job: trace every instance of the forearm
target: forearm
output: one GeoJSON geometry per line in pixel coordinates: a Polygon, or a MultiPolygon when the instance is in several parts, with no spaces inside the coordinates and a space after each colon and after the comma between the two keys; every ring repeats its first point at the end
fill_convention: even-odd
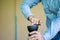
{"type": "Polygon", "coordinates": [[[41,0],[24,0],[21,6],[21,10],[25,18],[28,19],[28,17],[33,15],[30,9],[34,6],[38,4],[41,0]]]}
{"type": "Polygon", "coordinates": [[[33,14],[31,12],[30,7],[26,4],[22,4],[21,6],[21,10],[25,18],[28,19],[30,17],[28,16],[33,16],[33,14]]]}

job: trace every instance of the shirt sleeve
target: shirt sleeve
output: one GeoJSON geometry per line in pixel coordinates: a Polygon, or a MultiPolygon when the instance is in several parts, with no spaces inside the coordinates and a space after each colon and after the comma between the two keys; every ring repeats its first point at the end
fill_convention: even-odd
{"type": "Polygon", "coordinates": [[[58,18],[60,18],[60,7],[57,15],[58,18]]]}
{"type": "Polygon", "coordinates": [[[31,8],[39,3],[41,0],[24,0],[21,6],[21,10],[25,18],[28,19],[29,16],[33,15],[31,12],[30,8],[31,8]]]}
{"type": "Polygon", "coordinates": [[[60,17],[60,0],[58,1],[59,5],[58,3],[59,7],[59,9],[57,13],[58,13],[57,16],[58,17],[60,17]]]}

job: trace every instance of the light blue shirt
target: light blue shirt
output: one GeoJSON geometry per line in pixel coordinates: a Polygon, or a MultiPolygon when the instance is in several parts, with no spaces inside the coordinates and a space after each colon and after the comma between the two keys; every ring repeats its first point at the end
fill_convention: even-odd
{"type": "Polygon", "coordinates": [[[29,16],[33,15],[30,9],[34,6],[41,2],[43,3],[41,4],[43,4],[46,16],[47,21],[46,19],[47,30],[44,34],[43,37],[44,35],[45,40],[51,40],[60,30],[60,0],[24,0],[21,6],[21,10],[25,18],[28,19],[29,16]]]}

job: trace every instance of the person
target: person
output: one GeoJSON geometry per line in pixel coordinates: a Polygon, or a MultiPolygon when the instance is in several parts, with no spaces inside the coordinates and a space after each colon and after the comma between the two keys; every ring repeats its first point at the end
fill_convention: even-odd
{"type": "MultiPolygon", "coordinates": [[[[32,24],[38,24],[39,25],[39,24],[42,24],[40,23],[40,19],[35,18],[35,17],[30,10],[34,6],[41,2],[44,8],[44,10],[46,15],[46,25],[47,25],[47,29],[46,32],[44,33],[43,38],[45,38],[43,40],[52,40],[53,38],[55,38],[56,35],[57,35],[58,32],[60,32],[60,0],[24,0],[21,6],[21,10],[23,14],[26,19],[29,20],[32,24]]],[[[41,33],[39,32],[36,34],[35,35],[38,35],[38,33],[41,33]]],[[[59,39],[56,39],[56,40],[60,40],[60,36],[59,39]]],[[[32,40],[34,39],[35,40],[34,37],[33,37],[33,39],[31,39],[32,40]]],[[[38,39],[41,37],[38,37],[38,39]]],[[[41,35],[41,34],[40,34],[41,35]]],[[[33,36],[33,35],[32,35],[33,36]]]]}

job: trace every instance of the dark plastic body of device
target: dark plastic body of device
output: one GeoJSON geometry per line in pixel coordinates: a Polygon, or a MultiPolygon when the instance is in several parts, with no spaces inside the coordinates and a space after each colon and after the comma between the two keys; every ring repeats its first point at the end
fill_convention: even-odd
{"type": "MultiPolygon", "coordinates": [[[[31,25],[27,26],[29,32],[36,31],[38,30],[38,25],[31,25]]],[[[28,34],[30,36],[33,34],[28,34]]]]}
{"type": "Polygon", "coordinates": [[[38,30],[38,25],[31,25],[27,26],[29,32],[36,31],[38,30]]]}

